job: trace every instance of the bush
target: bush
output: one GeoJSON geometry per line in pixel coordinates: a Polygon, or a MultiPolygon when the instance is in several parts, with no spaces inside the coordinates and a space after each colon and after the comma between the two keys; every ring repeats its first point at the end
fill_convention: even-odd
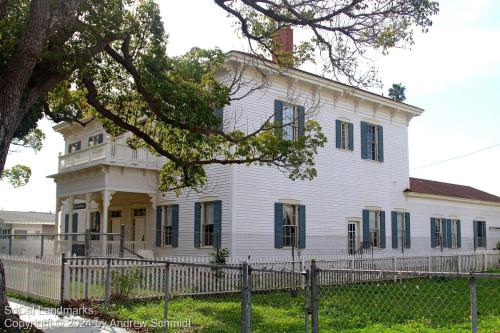
{"type": "Polygon", "coordinates": [[[127,298],[131,295],[135,288],[139,287],[142,279],[142,270],[138,267],[127,269],[116,271],[112,271],[111,278],[111,299],[122,299],[127,298]]]}

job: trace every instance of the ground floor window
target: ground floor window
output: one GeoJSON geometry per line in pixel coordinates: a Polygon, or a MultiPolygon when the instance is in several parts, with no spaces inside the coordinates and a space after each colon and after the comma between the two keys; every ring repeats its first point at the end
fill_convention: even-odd
{"type": "Polygon", "coordinates": [[[351,254],[355,254],[357,250],[358,246],[357,233],[357,222],[355,221],[349,221],[348,224],[348,235],[347,240],[348,244],[348,253],[351,254]]]}
{"type": "Polygon", "coordinates": [[[474,225],[474,230],[475,236],[474,234],[475,243],[476,247],[486,247],[486,239],[487,241],[486,234],[486,222],[484,221],[474,221],[475,227],[474,225]]]}
{"type": "Polygon", "coordinates": [[[451,247],[454,248],[458,248],[459,246],[459,235],[460,221],[456,219],[452,219],[451,222],[451,237],[452,235],[451,242],[451,247]]]}
{"type": "Polygon", "coordinates": [[[163,219],[162,240],[162,246],[171,246],[172,244],[172,207],[170,206],[165,206],[163,210],[163,219]]]}
{"type": "Polygon", "coordinates": [[[14,239],[19,239],[19,240],[23,239],[27,239],[27,230],[14,230],[14,239]]]}
{"type": "Polygon", "coordinates": [[[94,240],[99,240],[100,226],[100,212],[96,211],[92,211],[91,213],[90,211],[90,223],[91,221],[90,229],[91,234],[92,232],[91,239],[94,240]]]}
{"type": "Polygon", "coordinates": [[[442,247],[444,246],[443,239],[445,223],[444,222],[445,220],[440,218],[436,218],[435,221],[436,221],[435,226],[435,231],[434,229],[435,237],[435,245],[438,247],[442,247]]]}
{"type": "Polygon", "coordinates": [[[379,248],[381,247],[380,236],[380,211],[369,211],[369,239],[371,243],[371,246],[375,248],[379,248]]]}
{"type": "Polygon", "coordinates": [[[203,211],[201,231],[202,229],[202,246],[214,246],[214,206],[215,206],[214,202],[207,202],[202,204],[203,211]]]}
{"type": "Polygon", "coordinates": [[[283,247],[298,247],[298,242],[297,238],[298,232],[298,205],[283,204],[283,247]]]}

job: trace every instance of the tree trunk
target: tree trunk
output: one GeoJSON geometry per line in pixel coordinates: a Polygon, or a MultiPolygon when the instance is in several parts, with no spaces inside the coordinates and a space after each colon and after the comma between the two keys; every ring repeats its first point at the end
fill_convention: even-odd
{"type": "Polygon", "coordinates": [[[13,138],[13,134],[19,123],[18,107],[19,103],[16,103],[15,98],[8,98],[9,93],[6,91],[2,91],[0,97],[0,175],[2,174],[5,167],[6,160],[10,145],[13,138]]]}

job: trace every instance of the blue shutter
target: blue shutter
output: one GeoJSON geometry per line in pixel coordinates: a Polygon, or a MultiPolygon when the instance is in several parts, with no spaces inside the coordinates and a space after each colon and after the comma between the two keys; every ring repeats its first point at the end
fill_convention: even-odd
{"type": "Polygon", "coordinates": [[[175,204],[171,206],[171,211],[172,217],[171,215],[172,223],[172,235],[171,246],[174,247],[178,247],[178,243],[179,215],[179,204],[175,204]]]}
{"type": "Polygon", "coordinates": [[[274,121],[278,128],[275,129],[275,135],[282,137],[282,132],[283,128],[279,127],[283,125],[283,102],[275,99],[274,104],[274,109],[275,107],[274,114],[274,121]]]}
{"type": "Polygon", "coordinates": [[[354,138],[353,129],[353,125],[354,124],[350,123],[348,125],[348,136],[349,140],[348,145],[348,149],[352,151],[354,150],[354,138]]]}
{"type": "Polygon", "coordinates": [[[478,245],[478,232],[477,221],[473,221],[473,235],[474,245],[474,249],[476,249],[478,245]]]}
{"type": "Polygon", "coordinates": [[[378,161],[383,162],[384,160],[384,152],[383,135],[383,128],[382,126],[378,126],[378,161]]]}
{"type": "Polygon", "coordinates": [[[457,247],[460,248],[461,246],[461,224],[460,220],[457,220],[457,247]]]}
{"type": "Polygon", "coordinates": [[[195,203],[194,220],[194,247],[199,249],[200,245],[201,235],[200,236],[201,222],[201,205],[200,201],[195,203]]]}
{"type": "Polygon", "coordinates": [[[298,106],[298,134],[299,138],[303,136],[304,136],[305,128],[305,110],[304,106],[298,106]]]}
{"type": "Polygon", "coordinates": [[[361,122],[361,155],[362,159],[366,159],[368,158],[367,145],[368,127],[368,124],[365,122],[361,122]]]}
{"type": "MultiPolygon", "coordinates": [[[[73,213],[72,218],[72,233],[77,233],[78,231],[78,213],[73,213]]],[[[73,235],[72,238],[73,241],[76,241],[77,239],[77,235],[73,235]]]]}
{"type": "Polygon", "coordinates": [[[411,231],[410,214],[411,213],[407,212],[404,214],[405,232],[405,247],[407,248],[411,248],[411,231]]]}
{"type": "Polygon", "coordinates": [[[306,209],[305,205],[299,205],[298,209],[299,219],[299,248],[304,249],[306,246],[306,209]]]}
{"type": "Polygon", "coordinates": [[[214,113],[215,116],[219,122],[218,129],[222,131],[224,128],[223,129],[224,122],[223,124],[224,118],[223,116],[224,110],[223,108],[219,108],[215,110],[214,113]]]}
{"type": "Polygon", "coordinates": [[[156,209],[156,233],[155,242],[157,247],[161,246],[161,238],[162,218],[162,206],[157,206],[156,209]]]}
{"type": "Polygon", "coordinates": [[[275,234],[275,248],[282,248],[283,246],[283,203],[275,203],[275,234]]]}
{"type": "Polygon", "coordinates": [[[431,247],[434,248],[436,247],[436,223],[437,223],[435,218],[431,218],[431,247]]]}
{"type": "Polygon", "coordinates": [[[369,210],[363,210],[363,247],[366,248],[370,247],[371,245],[369,247],[370,242],[369,227],[369,210]]]}
{"type": "Polygon", "coordinates": [[[341,148],[341,121],[337,119],[336,122],[336,127],[335,125],[336,131],[336,148],[341,148]]]}
{"type": "Polygon", "coordinates": [[[446,219],[446,245],[448,248],[452,248],[452,234],[451,225],[451,221],[450,219],[446,219]]]}
{"type": "Polygon", "coordinates": [[[386,238],[385,219],[385,211],[380,211],[380,235],[381,233],[380,242],[380,247],[382,248],[386,248],[386,238]]]}
{"type": "Polygon", "coordinates": [[[214,206],[214,237],[215,235],[214,243],[214,247],[218,248],[219,249],[221,248],[222,226],[221,222],[222,215],[222,211],[221,202],[222,201],[218,200],[213,202],[214,206]]]}
{"type": "Polygon", "coordinates": [[[391,213],[391,221],[392,239],[392,247],[393,249],[397,249],[398,247],[398,238],[397,219],[397,212],[393,211],[391,213]]]}

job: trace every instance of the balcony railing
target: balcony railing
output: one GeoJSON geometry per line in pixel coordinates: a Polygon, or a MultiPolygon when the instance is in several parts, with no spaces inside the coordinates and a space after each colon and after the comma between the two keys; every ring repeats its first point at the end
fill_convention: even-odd
{"type": "Polygon", "coordinates": [[[59,155],[59,171],[67,171],[73,169],[79,169],[94,165],[101,163],[114,164],[122,166],[128,166],[141,168],[156,169],[160,167],[160,158],[157,156],[151,153],[146,149],[140,149],[136,150],[129,147],[129,145],[110,142],[108,142],[86,148],[63,155],[59,155]]]}

